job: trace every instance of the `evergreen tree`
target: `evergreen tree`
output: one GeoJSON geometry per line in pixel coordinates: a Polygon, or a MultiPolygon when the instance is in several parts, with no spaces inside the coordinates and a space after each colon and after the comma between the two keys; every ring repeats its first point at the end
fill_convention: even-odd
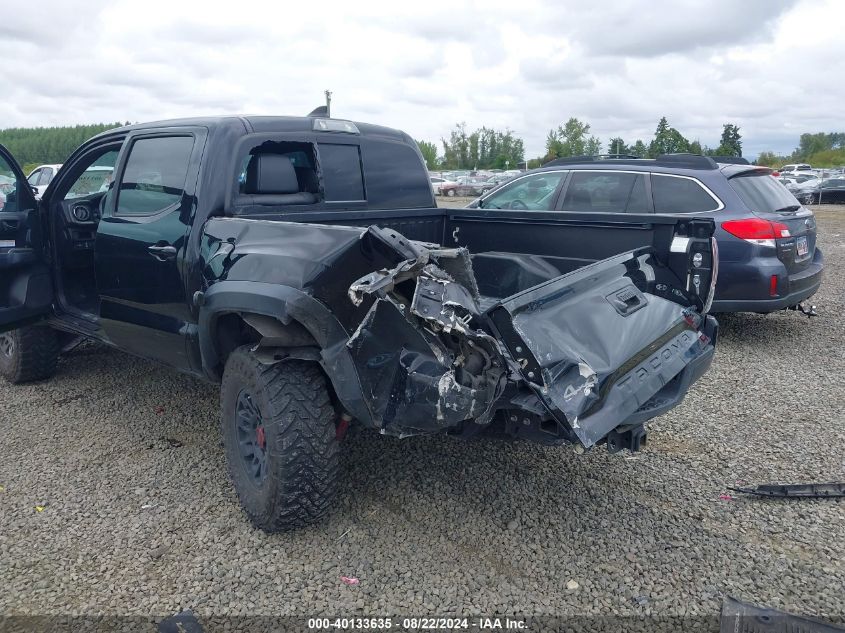
{"type": "Polygon", "coordinates": [[[655,136],[648,148],[648,156],[653,158],[663,154],[690,152],[690,143],[678,130],[668,124],[666,117],[662,117],[659,122],[655,132],[655,136]]]}
{"type": "Polygon", "coordinates": [[[90,138],[104,131],[123,125],[119,123],[42,128],[11,128],[0,130],[0,141],[12,154],[21,165],[27,165],[47,163],[63,163],[77,147],[90,138]]]}
{"type": "Polygon", "coordinates": [[[715,151],[715,155],[726,156],[742,156],[742,148],[741,137],[739,129],[735,124],[724,124],[719,147],[715,151]]]}

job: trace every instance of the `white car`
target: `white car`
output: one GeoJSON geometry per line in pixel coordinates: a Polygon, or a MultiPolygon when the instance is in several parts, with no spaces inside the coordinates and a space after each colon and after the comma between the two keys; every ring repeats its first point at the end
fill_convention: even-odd
{"type": "Polygon", "coordinates": [[[778,171],[781,176],[788,176],[811,175],[815,173],[811,165],[807,164],[788,164],[779,169],[778,171]]]}
{"type": "Polygon", "coordinates": [[[32,171],[27,178],[30,185],[36,192],[36,199],[39,199],[60,168],[62,164],[46,164],[39,166],[32,171]]]}

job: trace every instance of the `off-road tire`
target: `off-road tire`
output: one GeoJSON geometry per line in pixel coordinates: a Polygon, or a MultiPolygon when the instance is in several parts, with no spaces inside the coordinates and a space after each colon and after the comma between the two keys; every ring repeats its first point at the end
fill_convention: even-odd
{"type": "Polygon", "coordinates": [[[332,504],[337,487],[339,471],[339,451],[336,437],[335,412],[331,403],[324,375],[317,363],[295,360],[269,365],[261,364],[250,351],[250,346],[242,346],[231,353],[226,363],[221,387],[222,435],[229,474],[245,513],[256,526],[268,532],[288,530],[316,522],[326,514],[332,504]],[[257,406],[263,428],[263,438],[266,443],[266,475],[262,481],[257,481],[241,453],[237,412],[239,397],[246,392],[257,406]]]}
{"type": "Polygon", "coordinates": [[[0,334],[3,340],[0,340],[0,375],[12,384],[17,384],[49,378],[55,373],[61,348],[58,332],[46,326],[27,326],[0,334]]]}

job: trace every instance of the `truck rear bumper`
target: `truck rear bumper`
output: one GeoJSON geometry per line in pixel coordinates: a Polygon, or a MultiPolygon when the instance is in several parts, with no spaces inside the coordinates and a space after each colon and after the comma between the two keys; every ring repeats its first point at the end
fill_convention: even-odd
{"type": "Polygon", "coordinates": [[[714,317],[708,315],[702,332],[710,338],[710,344],[701,355],[687,365],[684,370],[624,421],[624,425],[639,425],[678,406],[683,400],[688,390],[711,366],[715,352],[715,346],[718,335],[718,323],[714,317]]]}

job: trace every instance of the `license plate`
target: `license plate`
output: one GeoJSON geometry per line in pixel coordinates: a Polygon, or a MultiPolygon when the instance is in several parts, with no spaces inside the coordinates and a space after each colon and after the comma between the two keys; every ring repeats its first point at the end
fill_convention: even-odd
{"type": "Polygon", "coordinates": [[[796,245],[796,253],[798,257],[803,257],[808,255],[808,244],[807,237],[798,237],[796,245]]]}

